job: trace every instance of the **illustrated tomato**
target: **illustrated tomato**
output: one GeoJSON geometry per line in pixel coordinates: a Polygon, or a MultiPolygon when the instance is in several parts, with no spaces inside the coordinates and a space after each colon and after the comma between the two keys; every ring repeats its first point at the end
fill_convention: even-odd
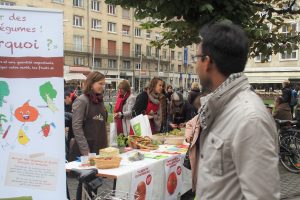
{"type": "Polygon", "coordinates": [[[35,121],[38,117],[39,114],[37,109],[34,107],[30,106],[28,101],[27,101],[20,107],[19,107],[16,109],[14,114],[17,119],[22,122],[31,122],[35,121]]]}
{"type": "Polygon", "coordinates": [[[178,166],[177,169],[177,175],[180,175],[182,171],[182,170],[180,166],[178,166]]]}
{"type": "Polygon", "coordinates": [[[141,181],[137,186],[137,188],[135,194],[135,199],[138,200],[145,200],[146,198],[146,185],[144,181],[141,181]]]}
{"type": "Polygon", "coordinates": [[[171,195],[175,192],[177,185],[177,177],[175,172],[171,172],[173,173],[170,173],[168,178],[167,185],[167,190],[170,195],[171,195]]]}
{"type": "Polygon", "coordinates": [[[151,174],[149,174],[146,179],[146,184],[149,185],[151,183],[152,179],[152,178],[151,174]]]}
{"type": "Polygon", "coordinates": [[[50,130],[50,125],[48,124],[46,124],[42,126],[42,131],[44,136],[47,137],[48,137],[50,130]]]}

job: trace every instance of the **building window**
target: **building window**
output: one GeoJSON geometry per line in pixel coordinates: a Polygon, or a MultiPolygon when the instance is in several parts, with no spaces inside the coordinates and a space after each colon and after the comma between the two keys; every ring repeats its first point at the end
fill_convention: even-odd
{"type": "Polygon", "coordinates": [[[151,39],[151,32],[152,31],[148,30],[146,32],[146,37],[147,39],[151,39]]]}
{"type": "Polygon", "coordinates": [[[117,68],[117,60],[112,59],[108,59],[108,68],[117,68]]]}
{"type": "Polygon", "coordinates": [[[174,72],[174,64],[171,64],[171,69],[170,70],[174,72]]]}
{"type": "Polygon", "coordinates": [[[74,15],[73,18],[73,26],[79,27],[83,27],[83,17],[82,16],[78,16],[74,15]]]}
{"type": "Polygon", "coordinates": [[[116,33],[116,23],[108,22],[108,32],[116,33]]]}
{"type": "Polygon", "coordinates": [[[135,69],[139,69],[137,70],[141,69],[141,64],[140,63],[136,63],[135,68],[135,69]]]}
{"type": "Polygon", "coordinates": [[[92,29],[95,30],[101,30],[102,26],[101,25],[101,20],[96,19],[92,19],[92,29]]]}
{"type": "MultiPolygon", "coordinates": [[[[296,44],[288,43],[286,44],[292,46],[292,50],[293,49],[291,52],[285,51],[285,52],[280,54],[280,59],[283,60],[298,60],[298,50],[296,50],[296,44]]],[[[283,26],[281,30],[282,33],[287,36],[295,36],[297,34],[298,30],[298,23],[294,23],[296,22],[292,23],[291,23],[288,25],[283,26]]]]}
{"type": "Polygon", "coordinates": [[[141,29],[139,28],[135,28],[135,36],[137,37],[141,37],[141,29]]]}
{"type": "Polygon", "coordinates": [[[111,55],[116,55],[116,41],[110,40],[108,40],[108,54],[111,55]]]}
{"type": "Polygon", "coordinates": [[[135,44],[135,55],[137,58],[140,54],[141,56],[141,45],[139,44],[135,44]]]}
{"type": "Polygon", "coordinates": [[[100,10],[100,1],[92,0],[91,3],[91,8],[94,12],[95,11],[99,12],[100,10]]]}
{"type": "Polygon", "coordinates": [[[83,0],[73,0],[73,6],[78,7],[83,7],[83,0]]]}
{"type": "Polygon", "coordinates": [[[178,60],[182,60],[182,52],[178,52],[178,60]]]}
{"type": "Polygon", "coordinates": [[[162,58],[165,59],[167,59],[167,50],[163,50],[162,54],[162,58]]]}
{"type": "Polygon", "coordinates": [[[271,62],[271,56],[267,56],[262,54],[263,53],[259,53],[259,55],[255,57],[254,62],[262,62],[264,60],[265,63],[267,60],[267,62],[271,62]]]}
{"type": "Polygon", "coordinates": [[[151,46],[147,46],[146,49],[146,54],[149,58],[151,55],[151,49],[152,47],[151,46]]]}
{"type": "Polygon", "coordinates": [[[100,68],[101,68],[101,59],[99,58],[94,58],[94,67],[95,69],[100,68]]]}
{"type": "Polygon", "coordinates": [[[178,65],[178,72],[181,72],[181,65],[178,65]]]}
{"type": "Polygon", "coordinates": [[[293,50],[293,51],[289,53],[286,51],[285,52],[280,54],[280,59],[283,60],[298,60],[298,50],[293,50]]]}
{"type": "Polygon", "coordinates": [[[83,36],[74,35],[73,38],[73,47],[74,51],[83,51],[83,36]]]}
{"type": "Polygon", "coordinates": [[[175,58],[175,51],[171,51],[171,59],[174,60],[175,58]]]}
{"type": "Polygon", "coordinates": [[[80,66],[84,66],[84,57],[74,57],[74,65],[80,66]]]}
{"type": "MultiPolygon", "coordinates": [[[[15,6],[16,4],[17,3],[6,1],[2,1],[1,3],[0,1],[0,5],[9,6],[15,6]]],[[[52,2],[57,2],[55,1],[54,1],[52,2]]],[[[63,3],[63,0],[62,1],[63,3]]]]}
{"type": "Polygon", "coordinates": [[[130,19],[130,9],[127,9],[123,8],[122,13],[122,17],[125,19],[130,19]]]}
{"type": "Polygon", "coordinates": [[[59,3],[64,3],[64,0],[52,0],[52,2],[59,3]]]}
{"type": "Polygon", "coordinates": [[[124,25],[122,27],[122,35],[129,35],[130,31],[130,26],[124,25]]]}
{"type": "Polygon", "coordinates": [[[115,15],[116,15],[116,9],[115,5],[108,4],[107,6],[108,12],[107,10],[108,14],[115,15]]]}
{"type": "Polygon", "coordinates": [[[127,60],[123,61],[123,68],[126,69],[130,69],[130,61],[125,61],[127,60]]]}

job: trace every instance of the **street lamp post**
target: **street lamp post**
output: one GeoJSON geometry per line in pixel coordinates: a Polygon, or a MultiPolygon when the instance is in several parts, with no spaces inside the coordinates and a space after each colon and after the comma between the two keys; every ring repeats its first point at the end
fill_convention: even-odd
{"type": "Polygon", "coordinates": [[[95,55],[95,37],[94,35],[93,42],[93,49],[92,62],[92,71],[94,71],[95,55]]]}
{"type": "Polygon", "coordinates": [[[138,56],[140,56],[140,63],[139,76],[139,92],[140,94],[141,86],[141,75],[142,63],[142,59],[143,55],[142,54],[138,56]]]}

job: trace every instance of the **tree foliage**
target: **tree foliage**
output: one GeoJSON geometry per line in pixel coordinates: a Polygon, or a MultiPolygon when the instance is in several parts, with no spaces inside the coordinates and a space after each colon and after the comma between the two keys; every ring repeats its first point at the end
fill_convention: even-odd
{"type": "Polygon", "coordinates": [[[154,45],[159,47],[166,44],[172,48],[176,45],[180,47],[187,46],[200,41],[199,34],[199,30],[203,25],[226,20],[239,25],[246,31],[250,40],[250,56],[254,57],[260,54],[267,55],[282,53],[285,51],[290,52],[299,45],[293,45],[300,41],[299,33],[294,33],[288,23],[299,18],[300,10],[296,3],[296,0],[159,0],[155,1],[151,0],[106,0],[106,3],[117,5],[127,8],[135,8],[135,17],[138,19],[144,19],[147,21],[142,24],[142,28],[149,29],[156,27],[162,27],[166,29],[162,33],[162,39],[158,41],[151,41],[154,45]],[[288,26],[289,34],[282,34],[280,30],[284,26],[288,26]]]}

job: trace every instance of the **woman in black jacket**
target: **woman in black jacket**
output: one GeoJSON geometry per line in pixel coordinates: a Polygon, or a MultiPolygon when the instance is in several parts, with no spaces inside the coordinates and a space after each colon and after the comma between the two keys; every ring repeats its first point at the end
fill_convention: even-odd
{"type": "Polygon", "coordinates": [[[132,111],[132,115],[133,117],[137,116],[141,114],[147,115],[149,120],[152,132],[154,134],[159,132],[161,127],[159,127],[155,126],[155,121],[160,121],[159,111],[160,103],[160,99],[159,99],[163,89],[163,82],[161,79],[157,78],[153,78],[150,82],[148,88],[147,88],[137,96],[135,104],[133,107],[132,111]]]}

